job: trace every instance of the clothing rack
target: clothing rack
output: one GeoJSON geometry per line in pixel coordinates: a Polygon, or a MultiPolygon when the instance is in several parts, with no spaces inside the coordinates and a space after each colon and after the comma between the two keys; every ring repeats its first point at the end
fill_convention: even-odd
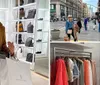
{"type": "Polygon", "coordinates": [[[64,57],[73,58],[79,58],[92,59],[92,53],[90,52],[78,51],[65,49],[65,48],[54,47],[54,60],[58,57],[62,57],[66,58],[64,57]]]}

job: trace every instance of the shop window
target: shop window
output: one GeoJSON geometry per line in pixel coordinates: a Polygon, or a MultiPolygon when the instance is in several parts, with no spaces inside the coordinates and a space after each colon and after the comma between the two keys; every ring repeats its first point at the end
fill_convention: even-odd
{"type": "Polygon", "coordinates": [[[51,4],[50,7],[50,9],[56,9],[56,5],[55,4],[51,4]]]}

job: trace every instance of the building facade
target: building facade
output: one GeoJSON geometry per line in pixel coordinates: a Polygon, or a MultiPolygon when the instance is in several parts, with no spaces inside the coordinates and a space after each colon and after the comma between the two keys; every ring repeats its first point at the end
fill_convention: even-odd
{"type": "Polygon", "coordinates": [[[83,18],[89,17],[90,14],[89,9],[86,3],[83,3],[83,18]]]}
{"type": "Polygon", "coordinates": [[[51,6],[50,4],[51,8],[51,14],[56,14],[56,17],[60,19],[61,19],[62,15],[63,16],[67,17],[69,14],[73,16],[74,18],[81,17],[82,17],[83,12],[82,14],[83,11],[82,10],[83,5],[82,7],[82,0],[51,0],[51,6]]]}

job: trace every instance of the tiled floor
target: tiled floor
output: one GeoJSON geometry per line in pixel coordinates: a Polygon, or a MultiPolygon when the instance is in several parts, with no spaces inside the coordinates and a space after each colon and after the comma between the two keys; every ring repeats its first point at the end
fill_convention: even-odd
{"type": "Polygon", "coordinates": [[[36,74],[35,72],[31,72],[32,75],[32,79],[33,85],[49,85],[49,79],[40,75],[36,74]]]}

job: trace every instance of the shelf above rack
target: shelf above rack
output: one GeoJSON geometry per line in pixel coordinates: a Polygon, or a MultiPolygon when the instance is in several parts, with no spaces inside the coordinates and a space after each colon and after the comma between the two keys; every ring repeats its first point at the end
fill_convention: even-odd
{"type": "Polygon", "coordinates": [[[20,6],[14,7],[13,10],[15,10],[21,8],[29,8],[31,6],[36,6],[36,3],[29,3],[31,4],[27,4],[20,6]]]}

